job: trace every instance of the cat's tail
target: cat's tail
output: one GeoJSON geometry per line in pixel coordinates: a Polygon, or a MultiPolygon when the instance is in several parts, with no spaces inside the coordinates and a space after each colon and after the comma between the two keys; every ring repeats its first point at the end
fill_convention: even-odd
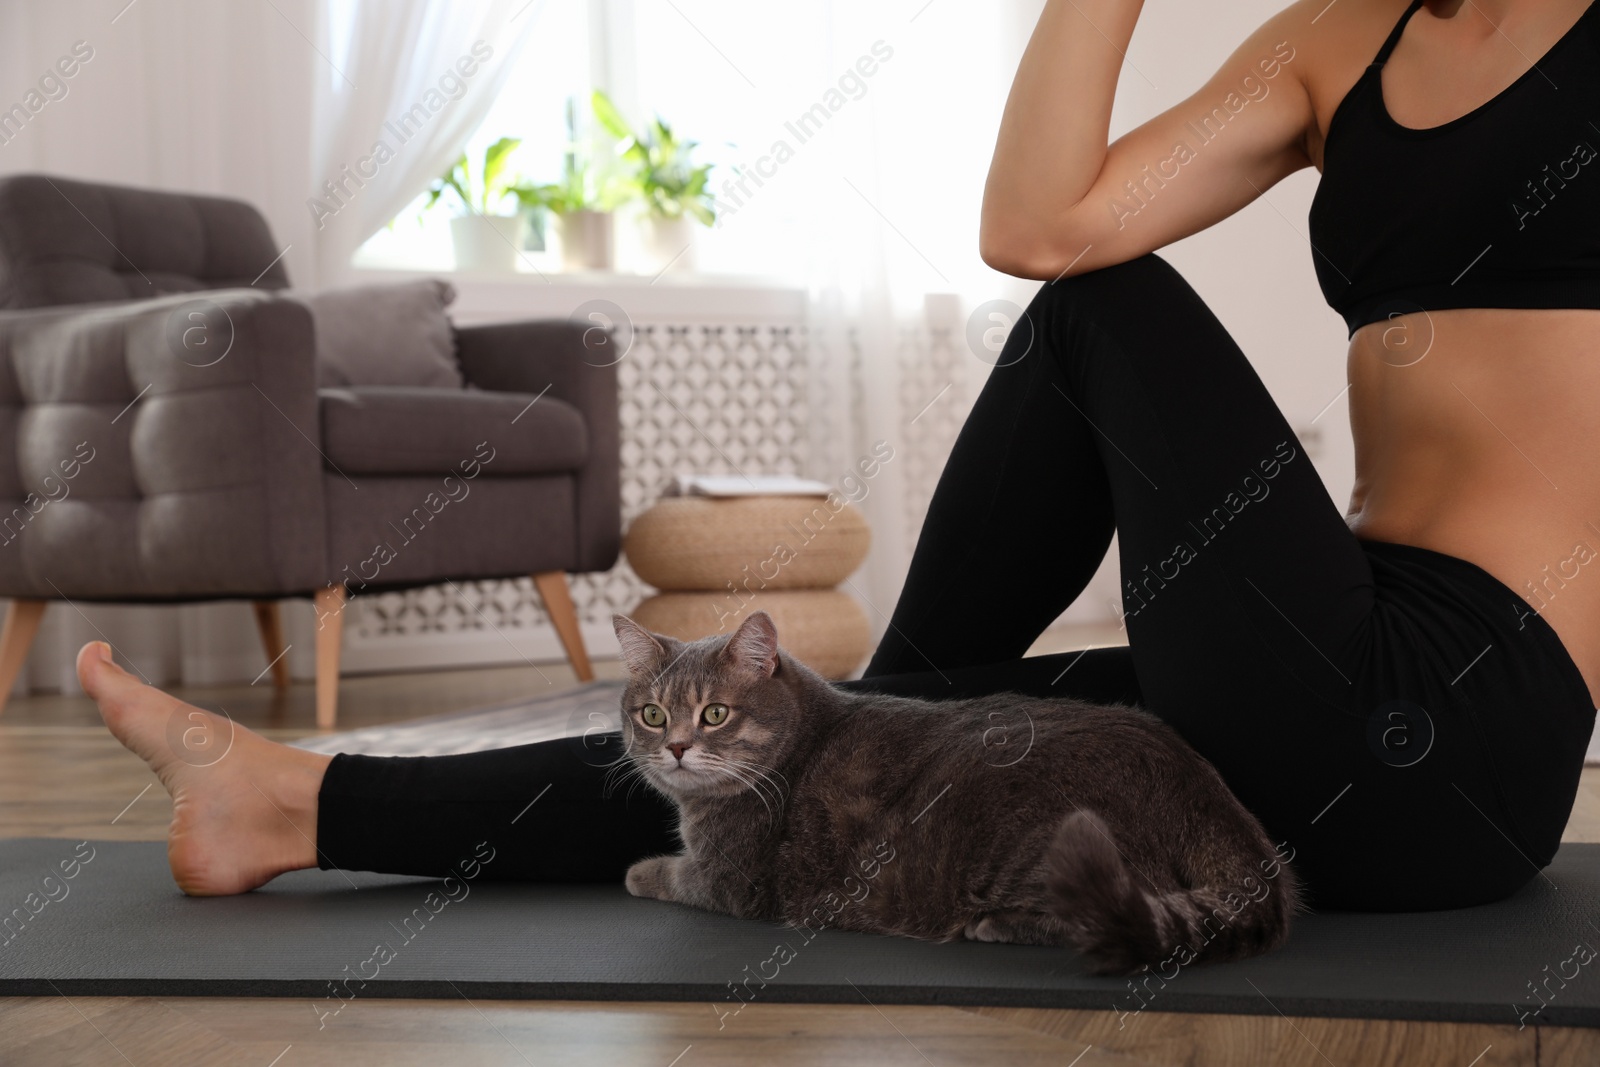
{"type": "Polygon", "coordinates": [[[1104,820],[1082,809],[1065,817],[1046,856],[1047,885],[1052,913],[1066,924],[1069,939],[1099,974],[1128,974],[1146,967],[1163,971],[1193,963],[1238,959],[1267,952],[1287,941],[1291,916],[1300,903],[1293,871],[1276,859],[1263,834],[1253,835],[1251,854],[1240,861],[1236,870],[1213,872],[1203,879],[1187,876],[1188,889],[1176,883],[1170,871],[1142,872],[1128,862],[1104,820]]]}

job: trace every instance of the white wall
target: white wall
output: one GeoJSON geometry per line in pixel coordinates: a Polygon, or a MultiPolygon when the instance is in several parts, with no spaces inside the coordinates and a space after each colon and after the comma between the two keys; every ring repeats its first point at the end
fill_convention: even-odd
{"type": "Polygon", "coordinates": [[[304,203],[310,184],[310,108],[312,77],[325,66],[307,37],[315,39],[314,0],[274,0],[270,3],[227,0],[52,0],[48,3],[7,0],[0,4],[0,110],[20,101],[76,42],[85,41],[94,54],[66,83],[67,95],[46,104],[17,136],[0,146],[0,174],[38,170],[92,180],[240,197],[261,207],[280,243],[293,245],[285,260],[296,283],[311,283],[310,217],[304,203]]]}

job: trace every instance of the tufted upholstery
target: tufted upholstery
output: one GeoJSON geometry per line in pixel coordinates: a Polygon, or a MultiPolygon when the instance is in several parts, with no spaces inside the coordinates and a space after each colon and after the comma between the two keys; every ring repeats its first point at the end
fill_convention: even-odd
{"type": "Polygon", "coordinates": [[[288,287],[288,275],[263,217],[243,201],[89,183],[35,173],[0,178],[0,308],[22,308],[149,298],[175,293],[250,286],[271,291],[288,287]]]}
{"type": "Polygon", "coordinates": [[[205,367],[175,356],[169,344],[172,323],[185,321],[197,302],[187,295],[116,305],[0,315],[0,426],[12,430],[0,442],[0,593],[13,596],[115,600],[181,599],[308,591],[321,585],[325,571],[325,524],[320,459],[300,433],[316,421],[311,319],[303,305],[247,290],[217,292],[208,306],[220,332],[231,330],[231,347],[220,361],[205,367]]]}

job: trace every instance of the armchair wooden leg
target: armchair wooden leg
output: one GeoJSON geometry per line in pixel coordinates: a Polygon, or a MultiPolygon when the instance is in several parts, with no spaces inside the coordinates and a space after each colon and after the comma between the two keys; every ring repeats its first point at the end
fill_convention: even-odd
{"type": "Polygon", "coordinates": [[[276,601],[260,600],[253,603],[254,612],[263,647],[269,663],[275,688],[280,691],[288,690],[290,684],[289,669],[285,654],[287,650],[283,644],[278,605],[276,601]]]}
{"type": "Polygon", "coordinates": [[[533,580],[578,679],[585,682],[594,680],[594,674],[585,648],[574,605],[571,598],[566,576],[562,571],[533,574],[533,580]]]}
{"type": "Polygon", "coordinates": [[[37,633],[47,602],[43,600],[13,599],[8,608],[3,626],[0,630],[0,711],[3,711],[15,682],[37,633]]]}
{"type": "Polygon", "coordinates": [[[316,644],[316,672],[315,685],[317,726],[321,729],[332,729],[336,722],[343,615],[348,595],[345,586],[341,583],[317,591],[314,598],[317,621],[316,644]]]}

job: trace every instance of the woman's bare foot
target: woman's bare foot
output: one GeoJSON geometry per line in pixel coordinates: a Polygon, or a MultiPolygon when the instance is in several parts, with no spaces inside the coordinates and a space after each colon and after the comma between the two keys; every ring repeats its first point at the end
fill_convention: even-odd
{"type": "Polygon", "coordinates": [[[316,835],[317,799],[323,775],[331,758],[271,742],[226,718],[189,705],[143,683],[112,663],[109,645],[93,641],[79,650],[76,674],[115,737],[150,766],[173,799],[174,813],[168,836],[169,863],[178,886],[189,895],[224,895],[249,891],[285,871],[317,866],[316,835]]]}

